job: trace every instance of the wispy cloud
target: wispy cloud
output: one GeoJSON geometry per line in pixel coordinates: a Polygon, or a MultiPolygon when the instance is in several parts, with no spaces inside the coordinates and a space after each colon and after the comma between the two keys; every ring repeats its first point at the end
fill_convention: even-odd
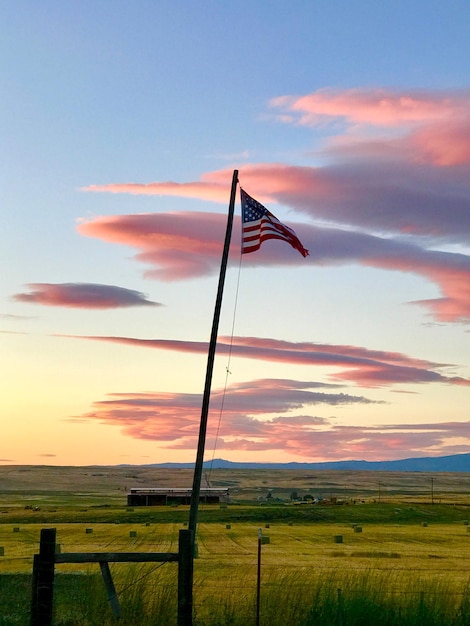
{"type": "MultiPolygon", "coordinates": [[[[366,233],[335,228],[321,228],[307,224],[292,224],[310,252],[308,259],[299,258],[289,247],[280,245],[264,246],[257,255],[248,255],[244,262],[245,266],[262,265],[269,266],[344,265],[357,264],[392,271],[414,273],[436,284],[442,293],[441,297],[416,303],[427,308],[435,319],[446,322],[470,320],[470,256],[461,253],[437,251],[402,238],[382,237],[366,233]]],[[[137,248],[136,260],[156,268],[146,270],[145,276],[169,281],[186,279],[216,273],[219,265],[225,220],[223,214],[197,213],[170,213],[100,217],[80,224],[77,229],[84,235],[137,248]]],[[[236,219],[235,228],[240,229],[240,222],[236,219]]]]}
{"type": "Polygon", "coordinates": [[[0,314],[0,319],[14,321],[18,321],[36,319],[32,316],[28,316],[12,314],[0,314]]]}
{"type": "Polygon", "coordinates": [[[30,291],[26,293],[19,293],[13,296],[14,301],[53,306],[87,309],[107,309],[138,306],[159,306],[159,303],[148,300],[145,295],[140,292],[116,286],[90,283],[64,283],[60,284],[44,283],[32,283],[28,285],[30,291]]]}
{"type": "Polygon", "coordinates": [[[159,214],[143,214],[101,217],[88,221],[82,221],[77,228],[81,234],[132,247],[137,249],[136,259],[154,268],[145,272],[147,277],[171,281],[203,276],[215,272],[221,256],[224,227],[224,219],[223,215],[208,213],[172,212],[159,214]]]}
{"type": "Polygon", "coordinates": [[[470,92],[413,90],[409,91],[395,91],[377,88],[356,88],[347,90],[329,89],[320,89],[314,93],[301,96],[284,96],[273,98],[269,104],[272,108],[281,110],[282,120],[310,126],[326,123],[340,119],[350,124],[372,125],[382,127],[412,127],[438,123],[456,119],[467,119],[469,115],[470,92]]]}
{"type": "MultiPolygon", "coordinates": [[[[450,439],[470,443],[469,423],[450,422],[419,424],[398,424],[391,426],[349,426],[337,424],[337,419],[291,414],[296,410],[303,410],[310,405],[346,406],[352,404],[370,404],[366,397],[337,393],[318,391],[321,386],[317,383],[288,380],[263,379],[233,385],[225,399],[223,415],[215,442],[215,420],[209,428],[207,449],[216,444],[218,450],[272,451],[279,450],[295,457],[332,460],[344,458],[344,450],[348,450],[351,458],[390,459],[417,454],[434,454],[440,451],[452,452],[454,447],[445,444],[450,439]]],[[[108,399],[96,402],[91,412],[73,419],[81,421],[95,420],[101,423],[120,427],[125,435],[138,439],[157,440],[164,448],[194,450],[198,434],[201,400],[200,394],[169,393],[111,393],[108,399]]],[[[223,390],[215,390],[211,406],[212,416],[220,410],[223,390]]]]}
{"type": "MultiPolygon", "coordinates": [[[[441,364],[413,358],[400,353],[374,350],[354,346],[342,345],[320,344],[305,342],[296,343],[268,338],[242,337],[220,337],[217,344],[218,354],[232,354],[237,357],[300,365],[340,368],[330,375],[331,379],[340,382],[351,382],[363,387],[378,387],[399,384],[441,383],[459,385],[470,385],[470,380],[462,377],[447,375],[439,371],[452,367],[448,364],[441,364]]],[[[111,336],[72,336],[79,339],[102,341],[124,345],[197,354],[207,354],[208,345],[204,342],[158,339],[145,339],[111,336]]]]}
{"type": "MultiPolygon", "coordinates": [[[[328,141],[315,151],[316,166],[276,163],[245,164],[239,167],[241,184],[261,202],[279,203],[292,209],[308,223],[292,224],[311,256],[301,264],[360,264],[392,271],[414,273],[438,285],[440,297],[419,302],[437,320],[444,322],[470,321],[470,256],[464,253],[470,242],[470,91],[414,91],[378,89],[359,89],[339,90],[324,89],[308,94],[273,98],[269,104],[283,122],[300,125],[309,133],[311,128],[328,125],[330,132],[328,141]],[[460,245],[462,253],[451,253],[449,246],[460,245]]],[[[148,266],[147,277],[168,280],[186,279],[215,272],[218,265],[225,215],[182,212],[105,217],[83,222],[77,227],[82,234],[134,247],[137,251],[136,258],[148,266]]],[[[232,169],[205,172],[198,181],[186,182],[119,183],[88,186],[85,190],[118,193],[169,195],[227,203],[232,169]]],[[[300,260],[285,247],[270,243],[253,259],[246,259],[246,264],[297,265],[300,260]]]]}

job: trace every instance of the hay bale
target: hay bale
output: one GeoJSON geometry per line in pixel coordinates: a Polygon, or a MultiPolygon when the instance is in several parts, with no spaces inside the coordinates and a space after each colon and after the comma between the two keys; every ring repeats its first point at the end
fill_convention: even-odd
{"type": "Polygon", "coordinates": [[[270,528],[270,524],[268,523],[266,523],[265,526],[265,528],[270,528]]]}
{"type": "Polygon", "coordinates": [[[20,532],[20,528],[18,527],[14,527],[13,530],[14,533],[16,533],[20,532]]]}
{"type": "Polygon", "coordinates": [[[356,525],[354,529],[354,532],[357,533],[362,533],[362,527],[356,525]]]}
{"type": "Polygon", "coordinates": [[[263,535],[261,538],[261,543],[262,545],[266,544],[270,544],[270,537],[268,536],[263,535]]]}
{"type": "Polygon", "coordinates": [[[93,528],[86,528],[85,531],[86,534],[92,534],[93,532],[93,528]]]}
{"type": "Polygon", "coordinates": [[[0,556],[4,556],[5,553],[4,546],[0,546],[0,556]]]}
{"type": "Polygon", "coordinates": [[[426,522],[422,522],[422,527],[427,527],[428,525],[428,523],[426,522]]]}
{"type": "Polygon", "coordinates": [[[229,530],[231,529],[231,524],[226,524],[226,529],[229,530]]]}
{"type": "Polygon", "coordinates": [[[133,538],[137,537],[137,531],[130,531],[129,535],[132,539],[133,538]]]}
{"type": "Polygon", "coordinates": [[[334,538],[334,542],[338,544],[344,543],[343,542],[343,535],[335,535],[334,538]]]}

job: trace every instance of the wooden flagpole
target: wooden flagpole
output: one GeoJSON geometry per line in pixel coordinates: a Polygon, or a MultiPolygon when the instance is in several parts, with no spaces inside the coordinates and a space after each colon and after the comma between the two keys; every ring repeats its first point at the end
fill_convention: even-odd
{"type": "Polygon", "coordinates": [[[209,405],[210,399],[212,376],[215,356],[219,322],[228,257],[232,230],[236,191],[238,180],[238,170],[234,170],[233,174],[229,207],[224,246],[219,277],[219,281],[213,320],[208,356],[204,392],[202,406],[197,453],[193,481],[188,529],[193,533],[193,542],[196,542],[196,533],[201,482],[202,476],[209,405]]]}

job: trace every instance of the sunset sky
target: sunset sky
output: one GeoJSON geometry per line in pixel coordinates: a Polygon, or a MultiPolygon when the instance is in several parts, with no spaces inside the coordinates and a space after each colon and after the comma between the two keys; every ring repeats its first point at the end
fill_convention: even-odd
{"type": "Polygon", "coordinates": [[[238,168],[241,187],[294,230],[310,255],[305,258],[283,241],[266,241],[259,251],[240,256],[240,198],[238,193],[213,380],[205,457],[243,461],[312,462],[350,459],[383,460],[470,452],[470,42],[468,1],[406,0],[243,0],[233,3],[217,0],[63,1],[7,0],[0,3],[1,256],[0,313],[0,461],[4,464],[140,464],[195,460],[207,355],[233,170],[238,168]]]}

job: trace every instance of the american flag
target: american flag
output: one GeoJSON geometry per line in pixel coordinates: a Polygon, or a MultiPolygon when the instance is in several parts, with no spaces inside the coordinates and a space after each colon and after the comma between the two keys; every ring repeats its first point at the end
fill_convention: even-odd
{"type": "Polygon", "coordinates": [[[309,254],[307,249],[304,248],[294,231],[280,222],[277,218],[262,205],[241,189],[242,223],[242,253],[249,253],[258,250],[263,242],[268,239],[279,239],[288,242],[292,247],[296,249],[305,257],[309,254]]]}

